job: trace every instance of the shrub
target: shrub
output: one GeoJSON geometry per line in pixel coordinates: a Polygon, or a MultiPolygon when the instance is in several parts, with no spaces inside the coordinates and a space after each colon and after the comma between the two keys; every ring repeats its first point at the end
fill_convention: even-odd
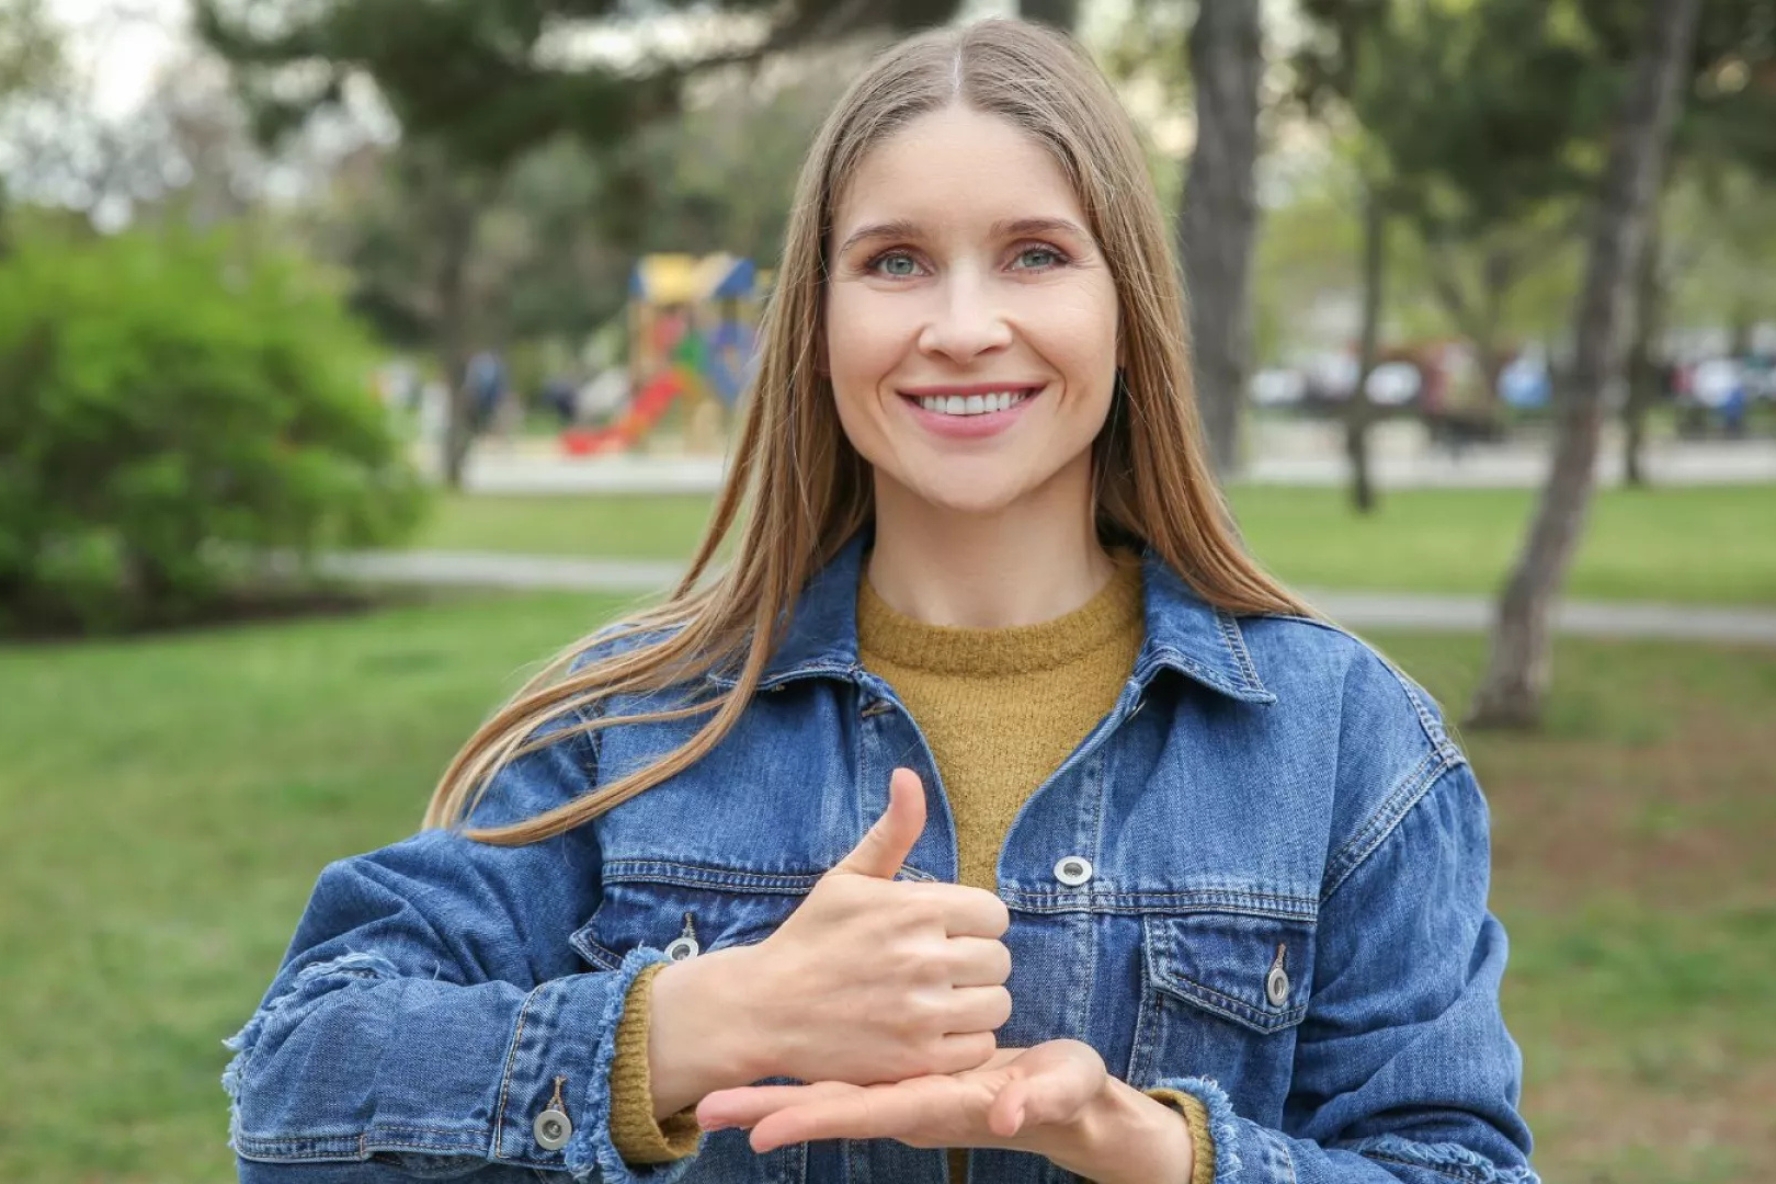
{"type": "Polygon", "coordinates": [[[117,629],[201,618],[235,595],[276,557],[305,561],[320,549],[391,542],[416,525],[423,492],[366,380],[374,353],[318,270],[289,254],[252,246],[240,234],[156,229],[107,237],[42,235],[15,244],[0,264],[0,629],[117,629]]]}

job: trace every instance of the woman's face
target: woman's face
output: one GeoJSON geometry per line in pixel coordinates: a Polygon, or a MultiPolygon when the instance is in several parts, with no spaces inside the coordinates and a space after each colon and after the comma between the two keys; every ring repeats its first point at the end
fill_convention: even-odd
{"type": "Polygon", "coordinates": [[[1118,350],[1118,313],[1115,287],[1072,188],[1050,153],[1005,119],[954,106],[919,118],[869,151],[839,201],[828,251],[832,261],[825,305],[826,359],[841,421],[851,443],[875,469],[877,481],[898,485],[931,505],[972,513],[999,511],[1057,480],[1077,483],[1081,498],[1089,496],[1090,448],[1110,408],[1118,350]]]}

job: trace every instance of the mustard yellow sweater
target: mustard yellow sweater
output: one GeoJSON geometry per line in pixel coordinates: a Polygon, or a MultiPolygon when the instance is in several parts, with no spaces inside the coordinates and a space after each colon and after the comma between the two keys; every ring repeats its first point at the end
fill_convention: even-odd
{"type": "MultiPolygon", "coordinates": [[[[1006,834],[1022,805],[1109,711],[1132,670],[1143,635],[1140,567],[1134,557],[1122,556],[1112,581],[1083,608],[1040,625],[986,630],[930,626],[896,613],[862,580],[858,600],[858,636],[862,664],[892,686],[925,735],[943,780],[956,828],[960,883],[992,891],[997,889],[996,862],[1006,834]]],[[[633,1164],[661,1163],[689,1154],[698,1144],[694,1114],[690,1109],[655,1123],[647,1076],[647,1036],[650,971],[639,977],[630,992],[618,1036],[618,1054],[612,1071],[613,1137],[624,1158],[633,1164]]],[[[1197,1152],[1192,1184],[1205,1184],[1213,1179],[1214,1157],[1204,1110],[1194,1097],[1156,1090],[1153,1095],[1178,1109],[1194,1135],[1197,1152]]],[[[966,1151],[951,1151],[951,1181],[966,1180],[966,1151]]]]}

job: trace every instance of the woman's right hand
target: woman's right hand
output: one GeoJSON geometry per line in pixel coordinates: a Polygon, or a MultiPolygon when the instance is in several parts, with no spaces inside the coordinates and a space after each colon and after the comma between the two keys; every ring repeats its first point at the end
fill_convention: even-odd
{"type": "Polygon", "coordinates": [[[1009,910],[994,893],[953,884],[894,880],[926,823],[924,790],[916,773],[902,767],[891,776],[889,808],[847,857],[821,878],[802,905],[764,942],[711,953],[668,966],[655,978],[650,1058],[658,1109],[670,1114],[696,1086],[681,1081],[674,1050],[687,1048],[695,1033],[720,1025],[730,1064],[748,1081],[774,1076],[866,1084],[969,1070],[984,1064],[996,1050],[995,1032],[1011,1014],[1009,951],[1000,939],[1009,927],[1009,910]]]}

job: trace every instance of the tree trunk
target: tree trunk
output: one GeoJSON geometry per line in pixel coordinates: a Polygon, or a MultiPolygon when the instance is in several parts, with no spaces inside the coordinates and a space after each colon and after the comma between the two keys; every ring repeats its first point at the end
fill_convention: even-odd
{"type": "Polygon", "coordinates": [[[1079,6],[1078,0],[1019,0],[1019,14],[1023,19],[1043,23],[1071,33],[1076,26],[1079,6]]]}
{"type": "Polygon", "coordinates": [[[1635,301],[1635,329],[1627,364],[1628,394],[1623,408],[1624,430],[1623,458],[1624,478],[1629,486],[1642,487],[1648,484],[1644,463],[1644,442],[1647,413],[1659,394],[1660,373],[1655,353],[1664,331],[1667,296],[1661,259],[1659,217],[1655,209],[1640,262],[1635,301]]]}
{"type": "Polygon", "coordinates": [[[450,177],[437,182],[446,191],[439,194],[439,264],[437,272],[437,350],[449,393],[447,417],[439,468],[447,488],[460,490],[473,439],[473,398],[466,381],[471,349],[467,283],[468,258],[473,248],[478,213],[477,204],[456,190],[450,177]]]}
{"type": "Polygon", "coordinates": [[[1196,101],[1196,143],[1188,165],[1180,222],[1180,247],[1189,298],[1189,325],[1194,362],[1195,387],[1214,465],[1223,476],[1234,472],[1240,461],[1240,423],[1249,360],[1251,329],[1250,272],[1257,211],[1254,180],[1262,50],[1259,5],[1249,0],[1201,0],[1189,42],[1196,101]]]}
{"type": "Polygon", "coordinates": [[[1527,540],[1499,602],[1487,670],[1469,718],[1474,727],[1537,725],[1551,673],[1551,621],[1554,605],[1581,532],[1592,491],[1606,389],[1621,369],[1620,317],[1637,272],[1669,136],[1688,71],[1700,0],[1659,0],[1652,8],[1647,39],[1625,98],[1608,159],[1575,327],[1576,347],[1571,387],[1562,406],[1553,460],[1527,540]]]}
{"type": "Polygon", "coordinates": [[[1346,411],[1346,447],[1350,470],[1352,507],[1360,514],[1372,513],[1376,502],[1370,467],[1369,429],[1374,417],[1366,386],[1377,362],[1385,267],[1386,210],[1381,196],[1372,185],[1364,187],[1364,215],[1363,309],[1358,374],[1346,411]]]}

